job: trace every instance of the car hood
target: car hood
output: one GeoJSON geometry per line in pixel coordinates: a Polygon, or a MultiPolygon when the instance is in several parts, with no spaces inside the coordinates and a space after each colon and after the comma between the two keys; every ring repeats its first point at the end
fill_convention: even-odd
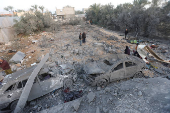
{"type": "Polygon", "coordinates": [[[88,74],[102,74],[106,72],[103,70],[103,69],[98,66],[96,62],[92,62],[87,64],[84,66],[84,71],[88,74]]]}

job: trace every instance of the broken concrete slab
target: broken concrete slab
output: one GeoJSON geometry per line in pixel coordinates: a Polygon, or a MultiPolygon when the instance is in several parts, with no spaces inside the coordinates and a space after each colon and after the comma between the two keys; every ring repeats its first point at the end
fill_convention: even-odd
{"type": "Polygon", "coordinates": [[[39,73],[40,75],[43,74],[50,72],[49,71],[49,69],[47,68],[42,68],[39,73]]]}
{"type": "Polygon", "coordinates": [[[18,51],[9,61],[10,62],[16,63],[20,63],[22,59],[26,56],[25,53],[21,52],[22,51],[18,51]]]}
{"type": "Polygon", "coordinates": [[[79,107],[81,103],[81,99],[76,99],[78,100],[75,100],[72,104],[75,111],[78,111],[79,107]]]}
{"type": "Polygon", "coordinates": [[[100,108],[98,106],[96,109],[96,113],[100,113],[100,108]]]}
{"type": "Polygon", "coordinates": [[[46,54],[46,55],[34,70],[30,76],[23,90],[19,100],[15,109],[14,113],[18,113],[22,111],[25,105],[27,100],[33,84],[35,78],[42,67],[49,57],[49,53],[46,54]]]}
{"type": "Polygon", "coordinates": [[[87,99],[88,97],[88,102],[91,103],[95,98],[95,93],[91,92],[89,94],[88,92],[87,99]]]}

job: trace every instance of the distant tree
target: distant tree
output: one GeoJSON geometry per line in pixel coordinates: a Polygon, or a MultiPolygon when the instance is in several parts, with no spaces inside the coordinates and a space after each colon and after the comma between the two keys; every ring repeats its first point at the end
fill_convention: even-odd
{"type": "Polygon", "coordinates": [[[153,7],[158,7],[158,6],[161,2],[163,0],[152,0],[151,5],[153,7]]]}
{"type": "Polygon", "coordinates": [[[12,6],[8,6],[3,9],[10,12],[14,11],[13,10],[13,7],[12,6]]]}
{"type": "Polygon", "coordinates": [[[151,3],[147,0],[134,0],[133,3],[134,6],[142,7],[142,8],[151,3]]]}
{"type": "Polygon", "coordinates": [[[37,11],[38,9],[38,5],[32,5],[31,7],[33,8],[30,8],[34,11],[37,11]]]}
{"type": "Polygon", "coordinates": [[[74,12],[76,13],[74,14],[84,14],[84,12],[79,10],[74,12]]]}
{"type": "Polygon", "coordinates": [[[43,14],[44,10],[44,6],[39,6],[39,8],[42,12],[43,14]]]}
{"type": "Polygon", "coordinates": [[[89,9],[88,9],[86,13],[87,15],[87,19],[94,21],[92,22],[94,23],[96,23],[94,24],[98,23],[100,16],[99,18],[99,14],[101,7],[101,6],[102,5],[98,4],[94,3],[96,4],[91,5],[89,9]]]}
{"type": "Polygon", "coordinates": [[[33,9],[35,10],[34,14],[26,13],[22,16],[21,16],[19,21],[15,20],[16,24],[14,26],[16,33],[19,34],[19,33],[26,34],[26,35],[32,33],[42,31],[48,28],[49,30],[51,27],[53,23],[54,25],[54,22],[52,18],[51,17],[51,13],[49,12],[47,12],[44,14],[39,11],[36,11],[36,8],[33,9]]]}

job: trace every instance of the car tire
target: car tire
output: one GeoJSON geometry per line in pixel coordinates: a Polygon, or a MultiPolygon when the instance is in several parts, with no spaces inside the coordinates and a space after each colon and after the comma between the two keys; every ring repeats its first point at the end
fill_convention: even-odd
{"type": "Polygon", "coordinates": [[[140,78],[144,77],[144,74],[140,71],[134,74],[134,78],[140,78]]]}
{"type": "Polygon", "coordinates": [[[97,86],[100,87],[106,87],[108,83],[109,82],[105,79],[103,78],[97,81],[97,86]]]}
{"type": "Polygon", "coordinates": [[[13,110],[11,111],[15,110],[16,106],[17,106],[18,100],[13,101],[10,105],[10,110],[13,110]]]}
{"type": "Polygon", "coordinates": [[[66,78],[63,83],[63,85],[64,89],[69,88],[71,88],[73,85],[73,80],[69,78],[66,78]]]}

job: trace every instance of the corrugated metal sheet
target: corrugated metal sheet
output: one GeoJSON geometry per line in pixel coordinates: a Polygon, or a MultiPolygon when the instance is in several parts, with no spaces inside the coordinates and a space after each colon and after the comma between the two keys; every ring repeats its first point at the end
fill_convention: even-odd
{"type": "Polygon", "coordinates": [[[17,17],[0,17],[0,42],[9,42],[9,40],[13,38],[15,34],[14,29],[11,27],[15,24],[13,20],[14,19],[19,20],[19,18],[17,17]]]}

